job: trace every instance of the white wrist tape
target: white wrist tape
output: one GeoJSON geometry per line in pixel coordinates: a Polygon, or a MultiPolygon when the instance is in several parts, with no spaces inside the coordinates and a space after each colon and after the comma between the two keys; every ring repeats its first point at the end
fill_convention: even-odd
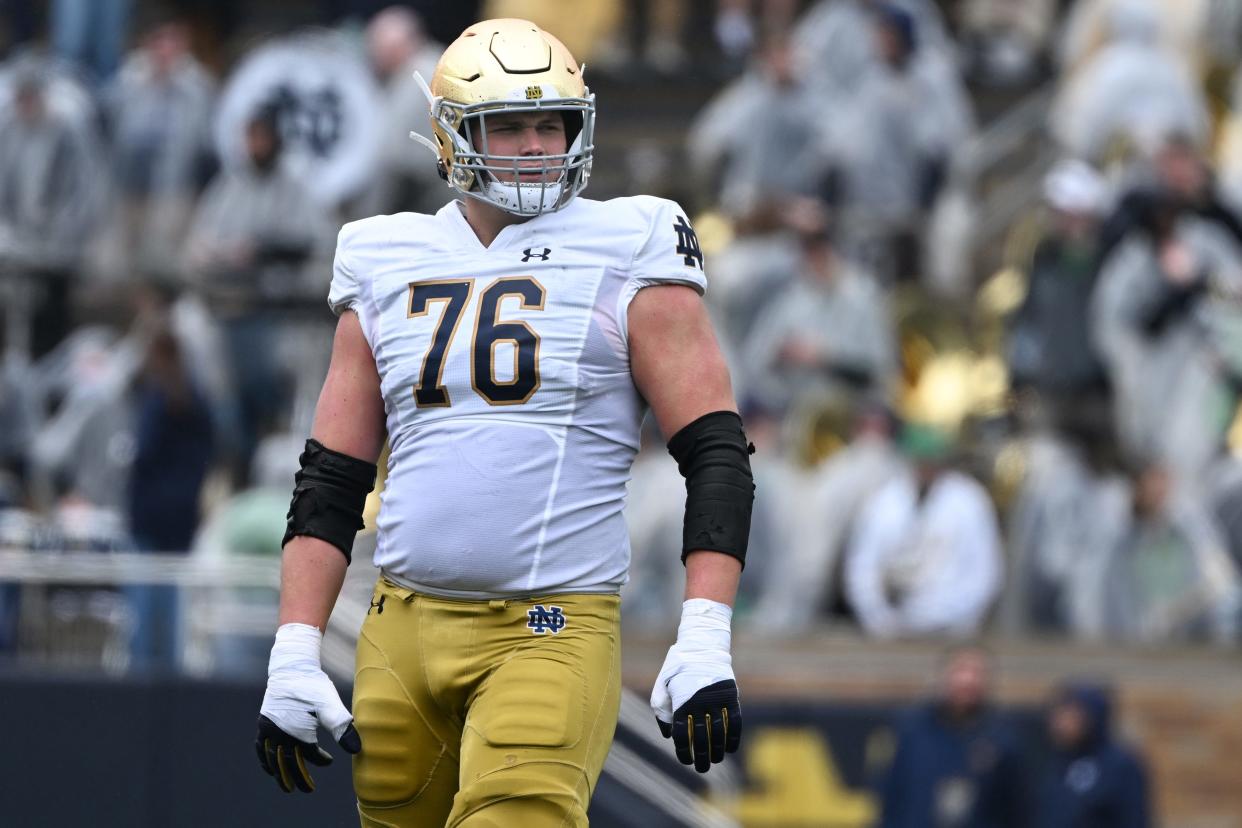
{"type": "Polygon", "coordinates": [[[317,627],[300,623],[285,623],[277,629],[274,644],[269,658],[268,673],[269,677],[279,670],[314,671],[321,669],[320,654],[323,634],[317,627]]]}

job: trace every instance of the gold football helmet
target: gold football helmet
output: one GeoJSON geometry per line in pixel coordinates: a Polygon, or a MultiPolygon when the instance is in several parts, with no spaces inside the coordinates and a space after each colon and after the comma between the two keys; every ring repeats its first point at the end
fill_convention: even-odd
{"type": "Polygon", "coordinates": [[[412,132],[410,136],[430,146],[437,154],[439,171],[450,186],[465,196],[484,201],[511,213],[532,216],[562,208],[586,187],[592,166],[595,101],[583,81],[582,71],[563,43],[528,20],[498,19],[473,24],[446,49],[436,68],[429,88],[420,75],[418,79],[430,103],[434,144],[412,132]],[[492,113],[560,111],[565,122],[568,152],[542,156],[542,166],[531,169],[529,157],[489,154],[485,118],[492,113]]]}

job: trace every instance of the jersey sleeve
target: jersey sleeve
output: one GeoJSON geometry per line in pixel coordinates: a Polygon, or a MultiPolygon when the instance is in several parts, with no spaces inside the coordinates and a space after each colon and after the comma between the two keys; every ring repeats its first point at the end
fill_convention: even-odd
{"type": "Polygon", "coordinates": [[[362,287],[356,273],[350,264],[350,248],[354,235],[352,224],[345,224],[338,235],[333,267],[333,271],[328,298],[328,303],[334,314],[339,315],[347,310],[353,310],[362,318],[362,287]]]}
{"type": "Polygon", "coordinates": [[[650,221],[646,236],[635,252],[631,268],[627,299],[631,299],[641,288],[661,284],[679,284],[689,286],[702,295],[706,289],[703,255],[696,235],[683,209],[674,201],[651,198],[649,202],[650,221]]]}

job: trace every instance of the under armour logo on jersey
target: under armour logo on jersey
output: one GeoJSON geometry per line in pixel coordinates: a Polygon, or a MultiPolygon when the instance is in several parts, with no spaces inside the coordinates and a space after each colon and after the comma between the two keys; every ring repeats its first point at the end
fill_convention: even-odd
{"type": "Polygon", "coordinates": [[[552,249],[544,247],[541,252],[534,252],[535,248],[527,248],[523,250],[523,254],[522,262],[527,262],[534,258],[544,261],[548,260],[552,249]]]}
{"type": "Polygon", "coordinates": [[[550,630],[554,635],[566,626],[567,620],[563,614],[561,607],[553,606],[546,608],[542,605],[535,605],[528,613],[528,621],[527,626],[536,634],[543,634],[550,630]]]}
{"type": "Polygon", "coordinates": [[[696,233],[684,217],[679,215],[673,227],[677,234],[677,244],[674,252],[683,256],[685,266],[697,266],[701,271],[703,266],[703,258],[696,233]]]}

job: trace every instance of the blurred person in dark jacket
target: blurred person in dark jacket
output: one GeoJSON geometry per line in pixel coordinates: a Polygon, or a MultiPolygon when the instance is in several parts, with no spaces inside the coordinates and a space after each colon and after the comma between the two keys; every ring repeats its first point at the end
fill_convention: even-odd
{"type": "Polygon", "coordinates": [[[1057,691],[1048,716],[1049,737],[1054,750],[1054,757],[1039,789],[1037,813],[1033,828],[1146,828],[1151,824],[1148,779],[1144,761],[1136,752],[1117,741],[1112,732],[1111,701],[1103,687],[1085,684],[1070,684],[1057,691]]]}
{"type": "Polygon", "coordinates": [[[1106,183],[1092,167],[1079,160],[1061,161],[1044,179],[1044,199],[1049,215],[1049,227],[1035,247],[1029,269],[1027,295],[1011,321],[1008,346],[1008,359],[1014,390],[1029,388],[1038,394],[1053,423],[1084,419],[1107,420],[1107,378],[1091,338],[1090,303],[1100,265],[1097,229],[1107,199],[1106,183]]]}
{"type": "Polygon", "coordinates": [[[1155,232],[1169,207],[1181,209],[1226,232],[1236,240],[1242,243],[1242,219],[1220,191],[1214,171],[1192,137],[1174,132],[1164,139],[1147,164],[1141,166],[1100,228],[1100,256],[1105,257],[1133,231],[1155,232]]]}
{"type": "Polygon", "coordinates": [[[189,549],[199,521],[199,505],[201,490],[214,456],[212,422],[206,402],[186,371],[177,339],[166,329],[154,335],[136,394],[137,422],[135,433],[136,449],[130,483],[130,527],[135,540],[142,549],[165,552],[183,552],[189,549]]]}
{"type": "Polygon", "coordinates": [[[131,14],[134,4],[133,0],[52,0],[49,4],[49,24],[52,46],[58,56],[78,64],[89,71],[97,82],[106,81],[115,70],[120,59],[128,33],[131,14]]]}
{"type": "Polygon", "coordinates": [[[965,646],[951,650],[944,659],[936,697],[905,714],[897,727],[896,753],[882,783],[880,828],[1023,828],[1027,823],[1026,793],[1023,788],[1023,762],[1005,720],[989,705],[992,677],[989,653],[978,646],[965,646]]]}
{"type": "MultiPolygon", "coordinates": [[[[138,550],[159,553],[185,553],[190,550],[199,521],[201,491],[214,457],[213,428],[209,408],[187,373],[177,339],[168,329],[156,330],[136,390],[136,451],[130,477],[129,526],[138,550]]],[[[135,669],[174,669],[177,665],[179,638],[179,604],[176,586],[156,585],[130,588],[130,600],[137,616],[130,654],[135,669]]]]}

